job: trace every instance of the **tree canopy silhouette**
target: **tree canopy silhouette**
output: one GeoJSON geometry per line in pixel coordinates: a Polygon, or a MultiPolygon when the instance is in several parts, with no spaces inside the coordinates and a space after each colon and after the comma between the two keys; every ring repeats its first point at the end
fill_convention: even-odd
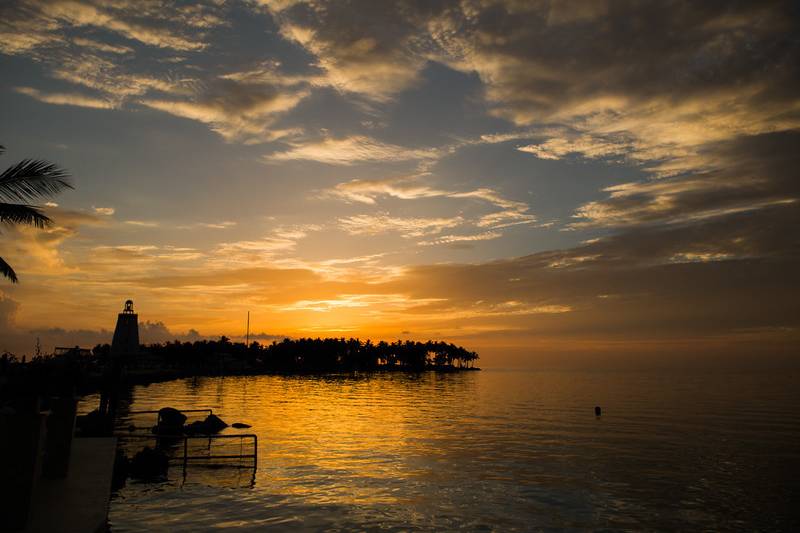
{"type": "Polygon", "coordinates": [[[408,340],[388,343],[382,340],[376,344],[370,340],[364,341],[357,338],[309,338],[289,339],[264,345],[254,342],[249,345],[239,342],[233,343],[223,336],[219,341],[208,340],[182,343],[178,341],[149,345],[144,350],[165,366],[183,367],[214,366],[221,357],[239,361],[249,368],[264,371],[308,371],[317,372],[385,369],[412,370],[462,368],[471,367],[478,358],[478,354],[456,345],[440,341],[421,342],[408,340]]]}
{"type": "MultiPolygon", "coordinates": [[[[0,223],[7,225],[19,224],[32,226],[42,229],[52,224],[52,220],[43,213],[38,206],[30,204],[34,201],[52,196],[66,188],[73,188],[68,179],[68,173],[53,163],[42,160],[25,159],[6,169],[0,176],[0,223]]],[[[13,268],[0,256],[0,273],[14,284],[19,280],[13,268]]],[[[0,145],[0,155],[6,150],[0,145]]]]}

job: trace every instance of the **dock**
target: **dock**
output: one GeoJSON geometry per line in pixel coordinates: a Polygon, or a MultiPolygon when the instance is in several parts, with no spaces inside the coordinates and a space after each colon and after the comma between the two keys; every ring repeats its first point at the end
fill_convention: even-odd
{"type": "Polygon", "coordinates": [[[108,513],[116,446],[116,437],[107,438],[77,438],[73,439],[68,476],[63,479],[41,479],[37,482],[29,521],[25,533],[87,533],[104,532],[108,530],[108,513]]]}

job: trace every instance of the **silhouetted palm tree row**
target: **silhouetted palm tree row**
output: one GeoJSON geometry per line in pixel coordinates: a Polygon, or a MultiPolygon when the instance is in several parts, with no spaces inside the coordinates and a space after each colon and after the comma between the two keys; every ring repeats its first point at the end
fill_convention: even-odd
{"type": "MultiPolygon", "coordinates": [[[[73,188],[67,179],[68,175],[64,170],[53,164],[42,160],[25,159],[10,167],[0,174],[0,224],[5,225],[23,224],[41,228],[49,226],[52,222],[38,207],[30,204],[30,202],[47,198],[66,188],[73,188]]],[[[0,274],[15,284],[18,280],[16,273],[8,263],[0,256],[0,274]]],[[[6,150],[0,145],[0,155],[6,150]]]]}
{"type": "Polygon", "coordinates": [[[428,368],[470,368],[478,358],[478,354],[451,343],[437,341],[417,342],[413,341],[381,342],[375,344],[368,340],[364,342],[356,338],[315,338],[287,339],[267,345],[254,342],[248,346],[243,343],[232,343],[224,336],[219,341],[173,342],[149,345],[145,348],[154,360],[173,367],[199,366],[203,367],[214,366],[222,357],[248,364],[249,368],[267,371],[328,371],[390,369],[422,370],[428,368]]]}

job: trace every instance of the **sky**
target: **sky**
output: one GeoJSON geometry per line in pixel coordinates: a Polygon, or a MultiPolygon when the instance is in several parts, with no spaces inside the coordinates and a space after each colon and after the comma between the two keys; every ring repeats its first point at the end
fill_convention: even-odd
{"type": "Polygon", "coordinates": [[[585,358],[619,353],[642,359],[796,355],[800,344],[800,202],[800,9],[795,2],[679,2],[463,0],[459,1],[232,1],[178,2],[164,6],[148,0],[20,0],[0,6],[0,167],[28,157],[48,159],[69,170],[74,187],[43,206],[56,223],[47,230],[2,226],[0,254],[18,272],[20,283],[0,282],[0,350],[31,353],[38,337],[43,346],[107,343],[125,299],[134,299],[145,342],[243,335],[249,310],[253,338],[266,342],[288,336],[356,336],[375,339],[445,339],[479,351],[488,365],[533,365],[539,356],[585,358]]]}

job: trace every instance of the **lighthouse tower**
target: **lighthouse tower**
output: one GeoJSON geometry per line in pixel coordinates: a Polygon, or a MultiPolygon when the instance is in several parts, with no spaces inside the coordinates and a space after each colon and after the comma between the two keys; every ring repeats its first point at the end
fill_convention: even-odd
{"type": "Polygon", "coordinates": [[[127,300],[122,312],[118,314],[117,322],[113,337],[111,348],[111,354],[116,357],[121,356],[130,356],[137,355],[139,351],[138,316],[133,309],[133,304],[132,300],[127,300]]]}

